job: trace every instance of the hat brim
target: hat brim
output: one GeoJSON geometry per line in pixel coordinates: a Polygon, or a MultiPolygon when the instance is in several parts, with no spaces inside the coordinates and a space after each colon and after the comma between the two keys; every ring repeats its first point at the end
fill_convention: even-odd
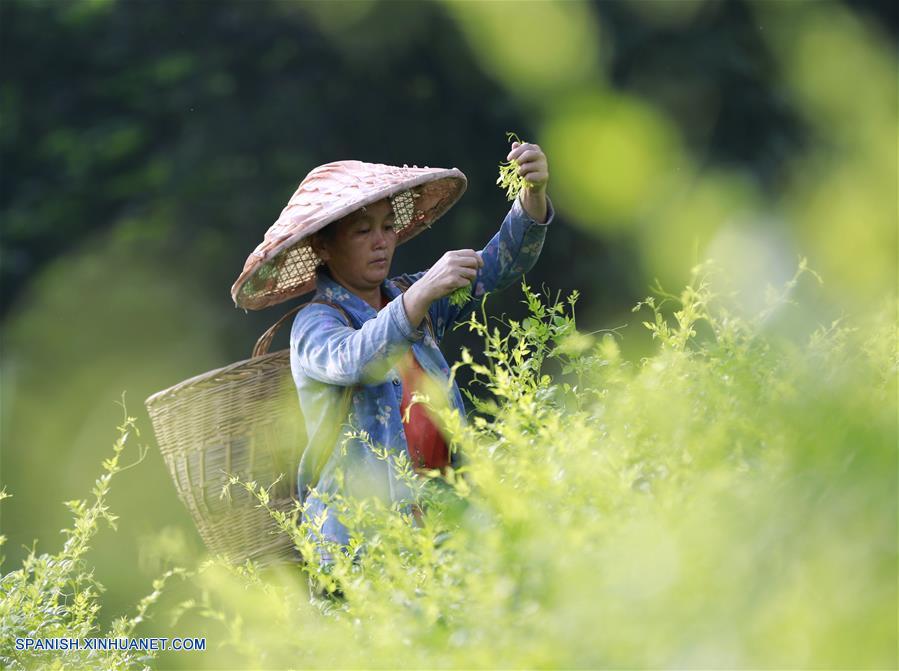
{"type": "Polygon", "coordinates": [[[320,209],[316,216],[306,216],[298,223],[281,221],[290,214],[286,207],[279,221],[270,229],[269,234],[280,225],[279,236],[266,235],[266,240],[249,256],[242,272],[231,288],[231,294],[236,306],[256,310],[268,307],[315,290],[316,270],[323,262],[309,244],[312,235],[326,226],[365,206],[408,190],[413,192],[415,207],[409,221],[397,229],[397,245],[402,244],[428,228],[457,202],[467,188],[467,180],[461,170],[453,169],[430,169],[422,174],[412,174],[408,178],[370,191],[360,198],[328,208],[320,209]]]}

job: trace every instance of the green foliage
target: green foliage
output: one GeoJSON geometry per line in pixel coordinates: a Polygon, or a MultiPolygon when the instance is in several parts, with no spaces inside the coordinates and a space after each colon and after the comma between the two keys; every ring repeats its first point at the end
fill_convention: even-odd
{"type": "MultiPolygon", "coordinates": [[[[550,99],[539,126],[558,191],[551,194],[571,225],[555,229],[533,274],[564,266],[593,312],[600,293],[606,315],[623,311],[646,271],[677,287],[692,251],[736,240],[732,269],[741,270],[750,290],[790,241],[800,241],[827,275],[830,298],[853,309],[880,295],[895,271],[895,210],[881,206],[896,187],[894,56],[887,3],[737,3],[725,11],[710,3],[595,3],[568,12],[563,3],[531,3],[520,19],[559,15],[547,54],[591,64],[591,71],[548,65],[538,78],[495,3],[374,3],[357,16],[329,3],[195,3],[176,13],[165,3],[44,3],[10,0],[0,4],[8,53],[29,53],[5,72],[0,140],[7,174],[19,177],[4,201],[1,309],[9,310],[4,361],[4,474],[17,489],[4,521],[16,567],[34,522],[57,508],[46,484],[80,475],[101,420],[96,403],[122,380],[149,393],[169,385],[186,365],[198,372],[236,358],[261,321],[240,329],[213,328],[227,315],[202,314],[234,279],[234,250],[255,243],[279,203],[310,167],[335,159],[331,135],[362,157],[454,156],[463,145],[468,166],[494,164],[491,143],[478,141],[550,99]],[[52,329],[55,314],[82,298],[82,321],[93,328],[52,329]],[[599,265],[596,253],[569,254],[607,244],[611,232],[632,242],[599,265]],[[740,120],[708,132],[710,101],[720,101],[719,117],[740,120]],[[400,106],[382,93],[399,85],[417,104],[400,106]],[[656,86],[664,71],[692,73],[677,86],[656,86]],[[734,212],[746,213],[746,235],[731,237],[734,212]],[[56,266],[49,262],[77,246],[78,255],[56,266]],[[846,238],[846,221],[859,222],[862,234],[846,238]],[[585,31],[563,28],[588,14],[585,31]],[[66,67],[47,69],[63,49],[66,67]],[[151,273],[133,276],[134,258],[151,273]],[[596,40],[612,24],[616,40],[596,40]],[[360,106],[366,115],[331,114],[360,106]],[[696,73],[696,61],[721,64],[696,73]],[[325,63],[330,85],[317,86],[325,63]]],[[[700,278],[689,295],[659,294],[638,307],[659,350],[639,361],[625,361],[615,332],[597,338],[574,329],[544,357],[534,405],[564,408],[564,431],[535,433],[504,395],[487,394],[457,446],[475,457],[462,483],[493,482],[480,472],[487,454],[499,487],[486,505],[481,487],[430,509],[428,520],[445,515],[464,563],[483,579],[449,599],[417,594],[413,605],[474,608],[467,619],[451,608],[434,635],[403,616],[381,622],[348,591],[346,609],[323,621],[307,613],[291,582],[245,576],[211,564],[195,581],[202,594],[183,610],[227,626],[220,667],[283,660],[282,666],[350,664],[414,664],[408,649],[416,643],[423,665],[498,665],[550,665],[653,664],[657,666],[895,666],[895,547],[894,473],[896,344],[895,304],[871,322],[856,313],[780,338],[776,312],[740,321],[712,297],[700,278]],[[501,558],[474,561],[498,547],[525,554],[506,575],[501,558]],[[508,601],[520,594],[538,610],[521,609],[521,629],[508,601]],[[514,534],[503,515],[514,513],[527,528],[514,534]]],[[[484,358],[474,341],[460,375],[482,365],[481,381],[529,402],[515,365],[484,358]]],[[[160,467],[140,500],[144,525],[179,511],[160,467]]],[[[520,322],[524,344],[506,326],[499,338],[530,362],[543,328],[534,315],[520,322]]],[[[131,571],[107,579],[104,601],[131,602],[131,571]]],[[[430,230],[430,247],[453,247],[454,226],[430,230]]],[[[487,193],[468,192],[469,212],[490,210],[487,193]]],[[[368,581],[380,581],[375,567],[359,566],[368,581]]]]}
{"type": "MultiPolygon", "coordinates": [[[[523,176],[518,174],[519,164],[515,159],[499,163],[499,176],[496,182],[500,187],[506,190],[506,194],[507,200],[512,201],[516,198],[519,193],[528,183],[523,176]]],[[[513,132],[507,132],[507,140],[521,143],[520,138],[513,132]]]]}
{"type": "Polygon", "coordinates": [[[453,291],[449,296],[450,305],[459,306],[465,305],[470,299],[472,294],[471,291],[471,285],[469,284],[453,291]]]}
{"type": "MultiPolygon", "coordinates": [[[[774,317],[790,307],[790,289],[812,272],[802,259],[795,275],[758,315],[746,317],[710,288],[711,262],[693,267],[690,283],[676,296],[660,288],[635,306],[658,346],[656,352],[635,362],[622,357],[617,331],[587,333],[576,328],[577,291],[560,300],[521,284],[528,317],[488,323],[485,307],[462,324],[484,341],[483,356],[465,350],[450,374],[469,367],[480,393],[467,392],[475,410],[467,422],[431,394],[414,399],[427,405],[454,450],[462,449],[467,462],[456,471],[415,474],[407,457],[374,444],[364,432],[349,433],[390,464],[412,494],[399,502],[322,495],[351,532],[347,552],[325,542],[334,564],[323,564],[308,536],[323,520],[301,521],[299,503],[289,514],[271,509],[269,487],[232,477],[225,487],[243,486],[292,539],[308,563],[263,571],[252,562],[232,567],[214,557],[190,574],[193,594],[174,607],[172,627],[187,622],[215,642],[199,661],[207,668],[540,667],[895,667],[896,657],[896,509],[883,503],[895,499],[897,329],[889,309],[851,326],[840,320],[801,332],[777,329],[774,317]],[[412,503],[425,510],[420,522],[412,515],[412,503]]],[[[54,608],[54,586],[4,578],[4,590],[21,603],[29,589],[42,593],[29,625],[64,631],[54,608]]],[[[4,633],[19,608],[4,612],[4,633]]]]}
{"type": "MultiPolygon", "coordinates": [[[[117,474],[140,463],[147,453],[145,448],[137,460],[129,466],[120,466],[119,461],[132,432],[139,435],[133,418],[126,414],[123,424],[118,427],[119,436],[113,447],[113,456],[103,461],[103,472],[92,489],[93,501],[75,500],[64,502],[73,515],[73,526],[62,530],[66,540],[62,550],[55,554],[37,554],[33,548],[20,569],[4,574],[0,580],[0,661],[5,669],[83,669],[87,668],[128,669],[141,667],[154,658],[154,651],[111,650],[17,651],[15,647],[16,638],[128,638],[145,618],[149,607],[157,601],[168,578],[183,571],[179,569],[169,570],[153,582],[153,591],[138,602],[135,615],[119,617],[105,633],[99,629],[100,594],[105,591],[85,557],[102,520],[115,530],[117,516],[110,512],[107,503],[111,480],[117,474]]],[[[5,488],[0,494],[0,500],[10,497],[5,488]]]]}
{"type": "MultiPolygon", "coordinates": [[[[468,366],[483,394],[467,394],[475,409],[469,423],[439,404],[428,404],[455,449],[463,449],[468,464],[448,474],[414,475],[406,457],[369,444],[411,488],[412,499],[390,505],[376,499],[350,500],[337,494],[324,497],[352,533],[347,554],[325,543],[336,562],[321,566],[306,534],[323,520],[295,524],[295,516],[271,512],[310,562],[301,569],[314,587],[308,603],[278,610],[279,630],[273,630],[267,607],[254,613],[245,600],[283,604],[302,599],[296,583],[235,577],[204,592],[225,619],[240,617],[240,634],[228,646],[243,653],[243,666],[279,665],[527,667],[890,666],[895,662],[895,536],[896,511],[881,503],[895,498],[893,399],[897,366],[895,324],[881,318],[864,335],[838,322],[803,335],[769,331],[770,316],[789,304],[789,291],[809,270],[803,259],[795,276],[759,315],[744,319],[708,287],[713,264],[699,264],[681,295],[659,292],[634,306],[651,314],[644,324],[658,343],[658,352],[635,363],[622,358],[615,332],[583,333],[575,326],[576,293],[552,301],[522,284],[529,317],[490,326],[484,312],[463,324],[484,340],[483,358],[465,350],[451,373],[468,366]],[[411,502],[426,510],[420,525],[409,512],[411,502]]],[[[268,507],[264,487],[244,482],[262,506],[268,507]]]]}

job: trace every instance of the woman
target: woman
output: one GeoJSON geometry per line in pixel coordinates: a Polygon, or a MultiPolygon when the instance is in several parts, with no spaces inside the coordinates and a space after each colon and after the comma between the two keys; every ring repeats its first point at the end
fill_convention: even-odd
{"type": "MultiPolygon", "coordinates": [[[[349,532],[323,500],[322,494],[339,492],[352,497],[376,496],[388,502],[410,501],[411,493],[386,460],[373,453],[369,443],[356,437],[344,442],[345,449],[335,449],[340,426],[347,423],[366,432],[372,445],[386,448],[389,454],[407,454],[415,466],[427,468],[459,467],[462,456],[450,450],[421,405],[413,405],[404,421],[410,398],[423,376],[429,376],[450,390],[450,403],[465,417],[461,395],[455,382],[449,385],[449,367],[438,345],[448,328],[467,317],[485,293],[509,287],[535,264],[554,213],[545,192],[549,176],[546,157],[538,145],[514,143],[506,159],[519,161],[519,173],[528,181],[494,236],[482,250],[463,249],[448,251],[427,270],[388,279],[395,247],[430,225],[459,199],[467,184],[460,170],[396,167],[347,161],[320,166],[306,177],[231,291],[238,305],[262,307],[315,288],[315,298],[294,319],[290,340],[290,362],[309,439],[298,469],[298,496],[305,504],[303,520],[324,520],[314,540],[327,539],[346,549],[349,532]],[[452,305],[447,297],[456,289],[473,284],[472,296],[463,306],[452,305]]],[[[332,563],[334,558],[319,545],[321,563],[332,563]]]]}

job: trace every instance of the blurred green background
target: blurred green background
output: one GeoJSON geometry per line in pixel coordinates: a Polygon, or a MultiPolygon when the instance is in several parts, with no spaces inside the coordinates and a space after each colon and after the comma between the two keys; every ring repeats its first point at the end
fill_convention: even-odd
{"type": "MultiPolygon", "coordinates": [[[[767,288],[790,279],[802,254],[825,280],[813,295],[797,295],[791,319],[809,328],[895,301],[897,250],[897,6],[873,2],[321,2],[47,2],[4,0],[0,5],[0,192],[2,355],[0,387],[0,479],[14,495],[1,510],[8,570],[18,565],[35,538],[44,551],[59,548],[68,515],[61,501],[86,496],[116,435],[122,391],[150,449],[147,461],[116,479],[110,501],[122,528],[99,535],[92,559],[106,587],[107,620],[132,606],[159,570],[158,554],[196,551],[202,546],[158,453],[142,400],[186,378],[249,356],[254,341],[290,304],[248,314],[234,308],[228,291],[247,257],[309,169],[338,158],[460,168],[470,179],[465,197],[435,228],[396,250],[394,273],[422,271],[448,249],[484,246],[509,208],[495,181],[508,149],[506,130],[542,145],[550,161],[549,193],[558,213],[529,284],[579,292],[578,323],[583,330],[621,327],[625,355],[638,358],[650,345],[630,309],[656,278],[669,290],[687,283],[692,265],[711,255],[725,265],[747,311],[762,306],[767,288]]],[[[523,313],[515,287],[488,300],[489,312],[523,313]]],[[[443,348],[450,362],[478,342],[459,330],[448,337],[443,348]]]]}

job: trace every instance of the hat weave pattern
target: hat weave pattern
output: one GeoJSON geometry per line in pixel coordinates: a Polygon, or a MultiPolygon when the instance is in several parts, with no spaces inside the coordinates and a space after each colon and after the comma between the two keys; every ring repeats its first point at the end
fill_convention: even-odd
{"type": "Polygon", "coordinates": [[[402,167],[353,161],[338,161],[314,168],[302,181],[274,224],[267,231],[263,240],[249,256],[240,275],[232,287],[231,294],[236,306],[248,309],[261,309],[314,290],[316,269],[324,262],[309,245],[312,234],[365,206],[385,198],[389,199],[394,210],[397,246],[410,239],[432,224],[458,200],[468,184],[463,173],[457,169],[402,167]]]}

